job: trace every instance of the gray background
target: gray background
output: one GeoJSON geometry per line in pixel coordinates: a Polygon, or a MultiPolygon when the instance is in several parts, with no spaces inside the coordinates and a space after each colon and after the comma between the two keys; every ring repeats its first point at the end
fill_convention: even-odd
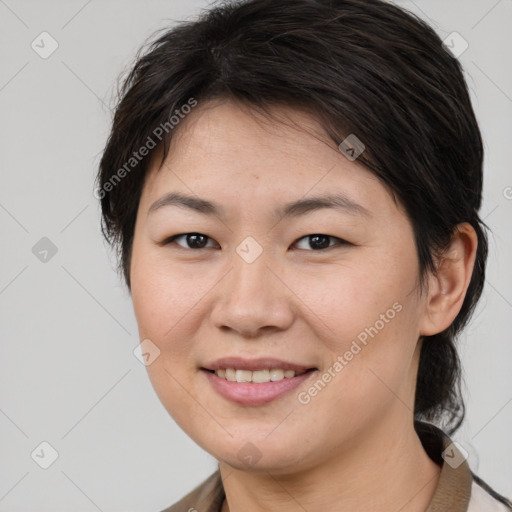
{"type": "MultiPolygon", "coordinates": [[[[114,260],[99,234],[99,204],[93,195],[93,179],[109,129],[116,78],[130,63],[137,49],[155,30],[179,19],[191,18],[209,2],[177,0],[157,1],[57,1],[0,0],[0,160],[1,176],[0,201],[0,351],[1,378],[0,399],[0,511],[111,511],[160,510],[177,500],[216,469],[216,461],[184,434],[167,414],[151,387],[145,368],[132,353],[139,341],[130,298],[113,269],[114,260]],[[58,42],[58,49],[44,60],[30,45],[45,30],[58,42]],[[58,248],[44,263],[31,250],[45,236],[58,248]],[[42,469],[30,455],[37,448],[34,458],[42,464],[51,452],[38,446],[46,440],[60,455],[48,469],[42,469]]],[[[397,2],[429,22],[443,39],[455,30],[470,44],[461,57],[485,141],[485,197],[481,215],[493,230],[486,288],[475,315],[460,342],[466,382],[467,420],[455,437],[469,453],[470,466],[499,491],[511,497],[512,419],[511,335],[512,297],[512,184],[510,146],[512,139],[512,72],[510,67],[512,0],[440,1],[405,0],[397,2]]]]}

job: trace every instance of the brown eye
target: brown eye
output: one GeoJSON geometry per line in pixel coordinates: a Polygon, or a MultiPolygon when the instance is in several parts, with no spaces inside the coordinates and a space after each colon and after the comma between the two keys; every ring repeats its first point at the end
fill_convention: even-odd
{"type": "Polygon", "coordinates": [[[180,247],[186,249],[190,249],[197,250],[206,248],[206,244],[208,240],[212,240],[207,236],[203,234],[199,233],[186,233],[175,235],[165,240],[162,245],[174,244],[177,239],[184,238],[189,247],[176,243],[180,247]]]}
{"type": "MultiPolygon", "coordinates": [[[[350,243],[344,240],[337,237],[332,236],[323,234],[313,234],[300,238],[298,241],[306,240],[309,247],[316,251],[321,250],[332,247],[334,246],[330,244],[330,240],[338,241],[338,245],[350,245],[350,243]]],[[[305,248],[301,248],[302,251],[305,248]]]]}

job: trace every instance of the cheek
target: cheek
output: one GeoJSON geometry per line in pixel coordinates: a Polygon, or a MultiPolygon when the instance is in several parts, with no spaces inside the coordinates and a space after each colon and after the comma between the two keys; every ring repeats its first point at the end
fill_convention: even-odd
{"type": "Polygon", "coordinates": [[[344,326],[340,326],[336,336],[330,338],[331,362],[304,391],[300,398],[300,405],[297,412],[303,419],[307,417],[324,418],[320,424],[315,423],[315,428],[328,438],[341,429],[354,435],[369,426],[376,423],[386,412],[395,408],[412,407],[409,374],[415,346],[413,332],[405,308],[398,311],[392,308],[381,309],[389,323],[374,318],[366,324],[359,324],[352,320],[344,326]]]}
{"type": "Polygon", "coordinates": [[[194,323],[194,317],[199,310],[201,300],[212,287],[215,281],[198,267],[189,267],[191,271],[184,271],[183,265],[172,265],[161,256],[153,253],[149,250],[145,251],[135,251],[131,273],[132,289],[132,299],[135,313],[141,336],[152,337],[162,345],[160,349],[165,349],[172,339],[173,350],[179,350],[181,344],[187,345],[187,328],[194,323]]]}
{"type": "MultiPolygon", "coordinates": [[[[293,288],[306,306],[313,330],[317,333],[315,341],[321,350],[328,349],[326,363],[329,382],[325,387],[319,386],[326,401],[336,405],[342,416],[348,413],[354,419],[366,414],[371,414],[370,409],[381,410],[384,405],[396,400],[395,392],[405,400],[409,399],[399,390],[407,388],[408,377],[418,336],[417,332],[419,304],[414,290],[416,275],[415,259],[398,261],[399,256],[395,254],[395,260],[388,254],[389,261],[396,261],[395,265],[388,265],[385,269],[370,262],[361,260],[349,267],[345,266],[325,276],[308,276],[303,273],[296,280],[293,288]],[[366,404],[364,411],[360,410],[361,404],[366,404]]],[[[324,399],[310,398],[320,408],[324,399]]]]}
{"type": "Polygon", "coordinates": [[[311,325],[324,346],[335,354],[339,354],[349,350],[352,341],[358,339],[363,342],[370,337],[369,329],[374,334],[373,326],[377,323],[378,332],[390,331],[390,325],[396,323],[397,309],[401,309],[410,286],[407,281],[409,277],[405,268],[399,279],[395,276],[388,274],[368,261],[360,261],[327,266],[321,270],[297,272],[289,275],[287,281],[297,298],[301,308],[301,317],[309,319],[311,325]]]}
{"type": "Polygon", "coordinates": [[[190,383],[191,371],[197,372],[191,357],[193,353],[192,341],[197,324],[200,300],[211,286],[206,278],[199,273],[192,275],[185,275],[168,265],[157,260],[150,250],[144,251],[134,251],[131,273],[133,306],[138,326],[140,339],[149,339],[160,349],[160,354],[146,369],[152,385],[163,406],[182,429],[189,432],[194,417],[200,413],[197,402],[193,397],[196,393],[190,383]]]}

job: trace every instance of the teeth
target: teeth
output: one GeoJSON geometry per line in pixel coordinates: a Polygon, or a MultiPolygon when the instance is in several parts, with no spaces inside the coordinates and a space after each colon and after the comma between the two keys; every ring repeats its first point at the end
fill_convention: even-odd
{"type": "Polygon", "coordinates": [[[306,371],[296,372],[292,370],[285,370],[276,368],[270,369],[263,369],[255,371],[244,370],[229,368],[226,369],[219,369],[214,372],[217,376],[233,382],[245,382],[264,383],[272,381],[278,381],[287,378],[292,378],[305,372],[306,371]]]}
{"type": "MultiPolygon", "coordinates": [[[[252,382],[259,383],[269,382],[271,380],[270,371],[271,370],[265,369],[264,370],[260,370],[252,372],[252,382]]],[[[284,374],[283,377],[284,379],[284,374]]]]}
{"type": "Polygon", "coordinates": [[[252,378],[252,373],[251,371],[241,370],[236,370],[235,375],[235,380],[238,382],[251,382],[252,378]]]}

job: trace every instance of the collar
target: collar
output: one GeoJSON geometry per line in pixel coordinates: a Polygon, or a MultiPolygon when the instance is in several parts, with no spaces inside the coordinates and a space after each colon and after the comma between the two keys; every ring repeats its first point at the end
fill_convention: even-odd
{"type": "MultiPolygon", "coordinates": [[[[441,466],[441,471],[439,481],[426,512],[467,512],[471,493],[471,487],[473,480],[473,476],[468,464],[457,447],[443,431],[434,425],[425,422],[415,421],[414,426],[425,450],[432,460],[441,466]],[[443,452],[447,460],[453,461],[451,465],[443,459],[443,452]]],[[[195,509],[206,512],[220,512],[225,495],[219,468],[217,470],[176,504],[161,512],[180,512],[184,510],[195,509]]]]}
{"type": "Polygon", "coordinates": [[[441,474],[433,496],[426,512],[443,512],[447,510],[454,512],[466,512],[468,509],[473,479],[473,475],[465,458],[448,436],[440,429],[432,424],[415,421],[415,428],[425,450],[432,460],[441,466],[441,474]],[[443,461],[442,453],[447,458],[443,461]]]}

